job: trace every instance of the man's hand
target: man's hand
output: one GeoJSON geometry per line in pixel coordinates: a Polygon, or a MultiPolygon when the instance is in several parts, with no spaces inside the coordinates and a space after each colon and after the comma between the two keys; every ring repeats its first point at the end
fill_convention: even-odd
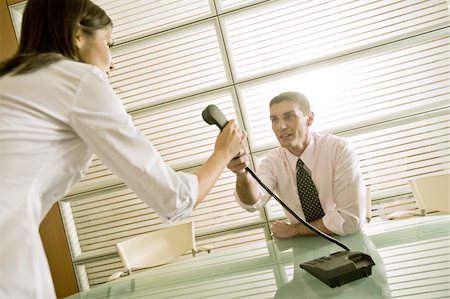
{"type": "Polygon", "coordinates": [[[291,225],[284,222],[279,221],[275,221],[272,225],[272,230],[273,236],[274,236],[281,239],[285,239],[294,237],[298,235],[296,227],[296,224],[291,225]]]}
{"type": "Polygon", "coordinates": [[[227,166],[228,170],[229,169],[236,174],[239,175],[245,174],[246,172],[245,168],[249,165],[250,161],[249,155],[249,151],[247,145],[245,145],[241,150],[238,156],[231,160],[227,166]]]}
{"type": "MultiPolygon", "coordinates": [[[[275,221],[272,225],[272,232],[274,236],[281,239],[290,238],[297,236],[312,236],[317,234],[304,225],[300,223],[289,224],[279,221],[275,221]]],[[[310,224],[319,230],[326,234],[331,235],[335,234],[328,229],[324,225],[322,218],[312,221],[310,224]]]]}

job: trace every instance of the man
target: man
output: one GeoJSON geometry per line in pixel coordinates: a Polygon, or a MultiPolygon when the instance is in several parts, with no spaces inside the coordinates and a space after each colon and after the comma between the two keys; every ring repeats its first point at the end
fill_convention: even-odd
{"type": "MultiPolygon", "coordinates": [[[[363,227],[365,216],[365,185],[359,167],[359,161],[350,143],[343,138],[328,134],[324,135],[309,131],[315,117],[307,98],[303,94],[295,92],[285,92],[272,99],[269,106],[272,129],[281,147],[270,151],[259,167],[257,172],[258,176],[269,188],[277,193],[281,200],[303,219],[308,211],[307,221],[321,231],[328,234],[344,235],[359,231],[363,227]],[[315,192],[315,204],[303,202],[302,209],[302,200],[313,198],[315,192]],[[314,190],[309,191],[309,187],[305,187],[311,180],[315,186],[314,190]],[[314,210],[311,217],[309,210],[314,210]]],[[[241,206],[248,211],[254,211],[263,207],[270,198],[245,169],[249,162],[249,157],[247,153],[229,162],[228,168],[237,174],[236,189],[236,197],[241,206]]],[[[272,232],[275,237],[282,238],[289,238],[297,236],[315,234],[286,211],[290,224],[278,221],[272,224],[272,232]]]]}

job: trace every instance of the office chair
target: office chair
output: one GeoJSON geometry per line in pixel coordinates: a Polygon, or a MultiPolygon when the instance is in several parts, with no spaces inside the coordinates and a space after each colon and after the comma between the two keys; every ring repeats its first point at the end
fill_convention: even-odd
{"type": "Polygon", "coordinates": [[[450,174],[442,174],[440,175],[436,175],[411,179],[409,183],[420,209],[425,216],[428,212],[443,212],[450,213],[450,195],[449,191],[450,181],[450,174]]]}
{"type": "Polygon", "coordinates": [[[418,206],[418,209],[410,210],[401,210],[390,213],[384,216],[384,218],[390,220],[407,217],[416,216],[425,216],[430,212],[439,212],[450,213],[450,195],[449,191],[450,179],[450,174],[441,174],[439,175],[435,175],[419,177],[409,180],[408,183],[418,206]]]}
{"type": "Polygon", "coordinates": [[[126,272],[118,272],[111,275],[107,280],[110,281],[132,273],[132,271],[155,267],[173,262],[180,256],[190,251],[194,258],[198,252],[207,251],[209,254],[213,248],[212,246],[205,246],[197,248],[195,242],[194,224],[193,221],[174,225],[155,231],[134,237],[115,244],[120,257],[125,267],[126,272]]]}

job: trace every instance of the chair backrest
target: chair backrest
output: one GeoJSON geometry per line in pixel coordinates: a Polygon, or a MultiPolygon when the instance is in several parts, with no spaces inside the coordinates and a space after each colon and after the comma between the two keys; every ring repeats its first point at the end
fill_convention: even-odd
{"type": "Polygon", "coordinates": [[[189,251],[195,250],[195,245],[194,226],[193,222],[188,222],[167,227],[162,229],[125,240],[116,244],[117,249],[126,269],[130,273],[134,270],[148,268],[170,263],[182,255],[189,251]]]}
{"type": "Polygon", "coordinates": [[[449,191],[450,179],[450,174],[440,174],[442,175],[437,175],[413,179],[408,182],[418,203],[420,209],[421,209],[425,212],[439,211],[444,212],[450,212],[450,195],[449,191]]]}

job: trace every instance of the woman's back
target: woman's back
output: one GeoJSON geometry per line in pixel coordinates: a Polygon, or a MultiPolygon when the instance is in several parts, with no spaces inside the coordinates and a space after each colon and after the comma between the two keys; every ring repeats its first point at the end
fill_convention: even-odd
{"type": "Polygon", "coordinates": [[[0,233],[4,247],[0,245],[0,257],[2,257],[2,267],[10,274],[0,277],[0,298],[27,294],[28,298],[55,298],[50,274],[38,231],[40,222],[55,201],[61,198],[68,189],[81,178],[81,174],[88,165],[93,153],[69,126],[71,109],[81,78],[87,74],[96,72],[93,66],[69,61],[60,61],[49,66],[28,74],[13,76],[4,76],[0,78],[0,233]],[[23,282],[19,287],[17,281],[23,282]]]}
{"type": "Polygon", "coordinates": [[[1,193],[0,205],[14,213],[25,213],[26,209],[32,207],[33,215],[28,215],[38,224],[55,201],[61,198],[74,181],[80,180],[81,173],[88,165],[92,153],[80,139],[70,125],[70,114],[80,81],[84,74],[93,71],[94,67],[85,64],[68,61],[60,61],[49,66],[28,74],[12,76],[5,76],[0,79],[0,186],[1,193]]]}

